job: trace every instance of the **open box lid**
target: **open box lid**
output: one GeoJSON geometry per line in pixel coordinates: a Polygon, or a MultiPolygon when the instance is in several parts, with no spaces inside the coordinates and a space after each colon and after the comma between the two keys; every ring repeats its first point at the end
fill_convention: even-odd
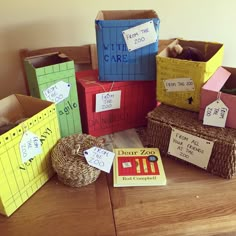
{"type": "Polygon", "coordinates": [[[157,13],[153,10],[101,10],[103,11],[99,11],[96,18],[96,21],[101,20],[122,20],[139,19],[145,19],[158,18],[158,17],[157,13]]]}
{"type": "Polygon", "coordinates": [[[34,68],[39,68],[53,65],[62,63],[71,61],[71,59],[69,57],[62,53],[58,52],[54,52],[52,53],[48,53],[34,56],[28,57],[27,56],[24,60],[29,62],[34,68]]]}
{"type": "Polygon", "coordinates": [[[202,89],[205,90],[209,90],[217,92],[219,92],[222,88],[230,76],[231,74],[230,72],[222,67],[219,67],[216,71],[207,82],[203,85],[202,89]]]}
{"type": "Polygon", "coordinates": [[[1,117],[5,118],[11,122],[15,122],[19,120],[20,119],[27,118],[31,117],[48,107],[53,103],[48,101],[37,98],[36,98],[29,96],[17,94],[13,94],[1,100],[0,101],[0,106],[1,108],[0,113],[0,117],[1,117]]]}
{"type": "Polygon", "coordinates": [[[98,70],[84,70],[86,71],[82,71],[76,72],[76,80],[77,86],[82,87],[85,91],[96,92],[109,92],[114,91],[118,89],[124,88],[129,86],[132,88],[139,86],[148,86],[153,85],[151,86],[156,86],[156,82],[155,80],[143,81],[99,81],[98,76],[98,70]]]}

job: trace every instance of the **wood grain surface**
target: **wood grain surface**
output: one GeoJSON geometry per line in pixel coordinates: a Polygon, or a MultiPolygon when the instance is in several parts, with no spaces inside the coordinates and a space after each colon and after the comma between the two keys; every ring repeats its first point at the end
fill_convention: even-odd
{"type": "MultiPolygon", "coordinates": [[[[228,180],[213,176],[201,169],[163,156],[163,162],[167,178],[167,185],[158,187],[137,187],[113,188],[112,174],[108,176],[109,185],[116,226],[117,235],[122,236],[218,236],[236,236],[236,179],[228,180]]],[[[139,141],[134,142],[136,134],[129,131],[129,135],[133,134],[131,143],[127,137],[128,131],[125,133],[118,133],[113,137],[114,147],[141,147],[139,141]],[[124,142],[118,142],[118,140],[127,140],[124,142]],[[121,138],[124,134],[124,139],[121,138]]]]}
{"type": "MultiPolygon", "coordinates": [[[[167,185],[158,187],[135,187],[113,188],[112,174],[102,174],[96,182],[83,188],[70,188],[58,182],[56,176],[53,178],[38,191],[9,218],[0,215],[0,236],[42,235],[49,236],[53,235],[62,236],[72,235],[85,236],[179,236],[236,236],[236,179],[226,180],[212,175],[199,168],[169,158],[163,157],[163,162],[167,178],[167,185]]],[[[109,150],[115,147],[143,147],[135,130],[133,129],[105,136],[109,150]]]]}
{"type": "Polygon", "coordinates": [[[74,188],[68,187],[58,182],[56,176],[47,183],[37,192],[10,217],[0,216],[0,236],[72,236],[70,235],[82,236],[111,236],[116,235],[115,230],[107,182],[105,174],[101,174],[96,182],[81,188],[74,188]]]}
{"type": "MultiPolygon", "coordinates": [[[[31,236],[68,236],[72,235],[81,236],[202,236],[236,236],[236,179],[226,180],[212,175],[199,168],[163,156],[163,162],[167,180],[167,185],[158,187],[137,187],[113,188],[112,173],[108,174],[103,173],[96,182],[85,187],[79,188],[70,188],[58,182],[55,176],[38,191],[10,217],[0,216],[0,236],[19,236],[24,235],[31,236]]],[[[143,147],[135,129],[121,132],[104,136],[107,144],[106,148],[110,150],[114,147],[143,147]]],[[[168,45],[170,41],[161,41],[159,51],[168,45]]]]}

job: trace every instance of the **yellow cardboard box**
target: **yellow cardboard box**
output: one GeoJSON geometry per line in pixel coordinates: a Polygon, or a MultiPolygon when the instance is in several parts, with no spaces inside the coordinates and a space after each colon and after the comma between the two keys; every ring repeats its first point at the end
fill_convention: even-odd
{"type": "Polygon", "coordinates": [[[202,85],[209,79],[216,70],[222,64],[224,49],[224,45],[220,43],[197,41],[193,41],[178,39],[176,39],[167,47],[156,56],[157,76],[157,100],[163,103],[185,109],[193,111],[199,111],[200,107],[200,93],[202,85]],[[183,47],[187,46],[194,47],[200,50],[203,54],[207,61],[201,62],[193,61],[171,58],[169,54],[170,50],[169,49],[174,47],[175,44],[179,44],[183,47]]]}
{"type": "Polygon", "coordinates": [[[18,120],[23,120],[23,121],[8,131],[0,135],[0,213],[9,216],[18,208],[45,183],[54,173],[51,165],[50,156],[50,152],[52,148],[56,143],[60,137],[60,133],[56,109],[54,103],[31,97],[22,95],[11,95],[1,100],[0,101],[0,117],[11,122],[15,122],[18,120]]]}

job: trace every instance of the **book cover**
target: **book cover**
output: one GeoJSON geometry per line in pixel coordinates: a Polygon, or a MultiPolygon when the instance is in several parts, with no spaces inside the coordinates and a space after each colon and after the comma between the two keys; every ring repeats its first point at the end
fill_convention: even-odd
{"type": "Polygon", "coordinates": [[[139,186],[155,186],[166,185],[166,177],[162,162],[161,156],[158,148],[116,148],[112,150],[115,154],[113,165],[113,187],[139,186]]]}

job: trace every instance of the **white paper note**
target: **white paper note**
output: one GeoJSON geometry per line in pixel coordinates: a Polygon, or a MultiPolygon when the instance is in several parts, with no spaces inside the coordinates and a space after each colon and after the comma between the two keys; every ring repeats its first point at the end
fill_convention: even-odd
{"type": "Polygon", "coordinates": [[[169,145],[168,152],[168,154],[172,155],[202,168],[206,169],[209,161],[214,143],[211,141],[204,139],[198,137],[187,133],[176,129],[172,129],[169,145]]]}
{"type": "Polygon", "coordinates": [[[56,104],[60,103],[61,102],[69,96],[70,92],[71,85],[70,84],[63,81],[60,81],[58,82],[44,90],[43,89],[43,93],[47,101],[50,101],[55,103],[56,104]]]}
{"type": "Polygon", "coordinates": [[[131,51],[135,50],[136,49],[144,47],[151,44],[155,42],[157,42],[158,37],[157,33],[155,29],[153,20],[150,21],[131,28],[130,28],[126,30],[122,31],[124,38],[125,41],[127,45],[128,50],[131,51]]]}
{"type": "Polygon", "coordinates": [[[112,164],[114,159],[115,153],[114,153],[98,147],[93,147],[89,149],[84,151],[84,155],[87,162],[90,165],[108,173],[110,172],[112,164]]]}
{"type": "Polygon", "coordinates": [[[37,155],[41,154],[42,152],[41,143],[39,137],[35,134],[30,131],[26,131],[23,135],[23,136],[20,142],[20,151],[22,162],[24,163],[33,158],[37,155]]]}
{"type": "Polygon", "coordinates": [[[164,80],[164,85],[167,92],[171,92],[186,91],[194,91],[195,89],[194,83],[192,79],[190,78],[175,78],[177,79],[172,79],[164,80]]]}
{"type": "Polygon", "coordinates": [[[96,107],[95,111],[98,112],[106,111],[108,110],[119,109],[120,107],[121,94],[121,90],[117,91],[115,91],[102,93],[96,94],[96,107]]]}
{"type": "Polygon", "coordinates": [[[220,99],[217,99],[217,100],[208,105],[205,109],[203,120],[203,124],[217,127],[225,127],[226,122],[228,114],[229,109],[228,108],[220,99]]]}

